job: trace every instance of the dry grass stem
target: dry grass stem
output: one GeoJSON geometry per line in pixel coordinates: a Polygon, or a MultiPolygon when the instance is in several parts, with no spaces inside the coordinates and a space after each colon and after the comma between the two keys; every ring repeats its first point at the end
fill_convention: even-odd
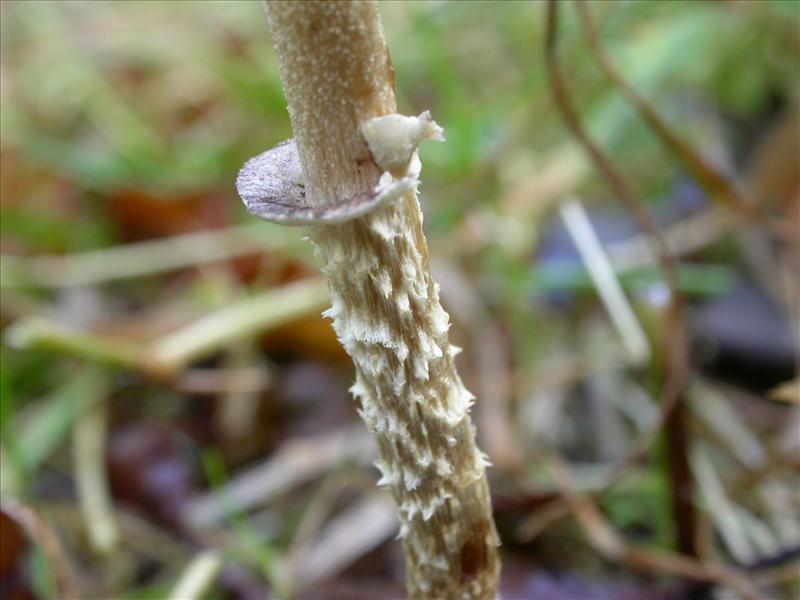
{"type": "Polygon", "coordinates": [[[73,457],[78,496],[88,534],[90,545],[94,551],[101,555],[107,555],[113,551],[119,540],[119,531],[117,525],[106,472],[105,457],[107,429],[107,413],[105,399],[96,399],[88,409],[78,418],[73,429],[73,457]]]}

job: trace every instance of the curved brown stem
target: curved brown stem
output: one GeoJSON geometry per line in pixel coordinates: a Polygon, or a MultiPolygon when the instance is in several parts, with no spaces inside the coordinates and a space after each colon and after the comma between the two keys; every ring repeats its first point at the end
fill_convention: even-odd
{"type": "Polygon", "coordinates": [[[667,123],[650,102],[641,95],[625,78],[612,62],[600,41],[598,33],[588,8],[583,0],[573,0],[591,50],[601,70],[646,122],[666,147],[682,162],[684,166],[709,193],[741,218],[755,219],[773,233],[789,240],[796,238],[796,233],[791,225],[777,222],[758,212],[755,201],[711,163],[705,159],[667,123]]]}
{"type": "Polygon", "coordinates": [[[686,380],[688,342],[685,327],[683,300],[677,285],[677,265],[664,238],[651,214],[642,206],[629,182],[602,149],[588,134],[582,123],[572,100],[556,51],[559,6],[555,0],[549,0],[547,7],[545,50],[548,74],[556,104],[570,130],[587,153],[595,166],[647,236],[652,252],[657,259],[670,293],[670,303],[665,330],[664,345],[662,412],[656,425],[640,438],[626,457],[615,466],[607,482],[608,488],[621,478],[629,467],[642,459],[662,430],[667,430],[671,457],[674,511],[679,530],[681,550],[692,552],[694,535],[694,510],[691,500],[692,485],[686,456],[684,423],[681,406],[681,394],[686,380]]]}

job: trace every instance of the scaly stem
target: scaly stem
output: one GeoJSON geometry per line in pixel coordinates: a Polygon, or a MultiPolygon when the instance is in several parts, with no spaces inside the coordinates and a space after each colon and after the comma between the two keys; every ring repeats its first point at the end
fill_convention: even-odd
{"type": "MultiPolygon", "coordinates": [[[[356,382],[352,388],[361,415],[378,440],[382,478],[397,502],[406,560],[408,594],[413,598],[495,598],[499,576],[498,539],[493,520],[483,457],[475,445],[475,434],[468,413],[472,398],[456,373],[453,348],[448,341],[449,318],[439,303],[438,287],[430,275],[427,246],[421,227],[421,211],[413,191],[400,200],[347,223],[314,228],[310,233],[328,281],[335,331],[356,366],[356,382]]],[[[393,71],[375,2],[277,2],[267,2],[267,11],[306,185],[306,199],[317,206],[373,189],[381,174],[360,131],[366,119],[396,112],[393,71]]]]}

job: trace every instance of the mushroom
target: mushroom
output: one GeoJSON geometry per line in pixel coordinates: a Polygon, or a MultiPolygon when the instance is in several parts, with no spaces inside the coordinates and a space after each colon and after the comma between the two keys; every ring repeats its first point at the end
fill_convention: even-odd
{"type": "Polygon", "coordinates": [[[285,225],[306,225],[327,280],[332,306],[324,314],[332,318],[334,330],[356,366],[356,380],[351,389],[361,417],[375,436],[379,450],[380,485],[387,487],[397,503],[401,538],[405,550],[408,594],[413,598],[495,598],[501,565],[485,470],[488,460],[477,448],[469,411],[473,398],[458,376],[454,359],[459,350],[448,342],[449,318],[439,303],[439,287],[431,276],[417,190],[421,168],[416,148],[424,139],[444,140],[442,130],[426,111],[414,118],[396,114],[393,70],[375,2],[268,2],[266,7],[295,137],[247,162],[237,179],[238,190],[249,211],[259,217],[285,225]]]}

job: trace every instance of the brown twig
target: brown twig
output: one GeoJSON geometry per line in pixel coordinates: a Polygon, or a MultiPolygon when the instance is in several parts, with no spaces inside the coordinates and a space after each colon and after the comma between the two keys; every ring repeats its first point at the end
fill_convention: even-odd
{"type": "Polygon", "coordinates": [[[755,219],[766,226],[772,232],[786,239],[794,239],[796,235],[792,228],[772,220],[757,212],[757,205],[749,196],[714,165],[708,161],[674,130],[658,112],[623,76],[610,59],[599,39],[598,33],[588,8],[583,0],[573,0],[578,13],[582,27],[598,65],[607,78],[612,82],[656,134],[664,145],[672,152],[710,195],[736,213],[741,219],[755,219]]]}
{"type": "Polygon", "coordinates": [[[63,547],[57,535],[53,530],[33,508],[10,498],[5,498],[2,503],[2,510],[20,524],[28,535],[41,549],[54,575],[60,598],[64,600],[77,600],[79,594],[63,547]]]}
{"type": "Polygon", "coordinates": [[[547,68],[556,104],[569,128],[588,154],[595,166],[646,234],[652,253],[656,256],[670,293],[670,305],[668,309],[664,343],[665,358],[663,364],[664,380],[661,415],[654,427],[639,438],[630,452],[612,471],[607,483],[608,488],[621,478],[629,467],[641,460],[662,430],[667,432],[671,468],[670,477],[673,488],[673,506],[681,551],[693,554],[695,523],[694,507],[691,501],[692,485],[686,454],[684,424],[680,398],[687,374],[686,356],[688,347],[683,314],[683,300],[677,285],[677,267],[666,242],[652,216],[638,201],[632,187],[607,155],[589,136],[582,124],[569,92],[556,52],[556,43],[558,27],[558,4],[553,0],[548,2],[545,45],[547,68]]]}
{"type": "Polygon", "coordinates": [[[601,512],[589,497],[576,489],[568,464],[557,454],[545,458],[545,462],[553,475],[570,510],[585,533],[592,546],[600,553],[609,559],[626,564],[639,570],[677,576],[693,580],[711,582],[730,587],[738,592],[743,599],[755,600],[761,596],[758,591],[743,574],[724,566],[705,563],[679,554],[655,551],[631,544],[622,538],[603,516],[601,512]]]}

